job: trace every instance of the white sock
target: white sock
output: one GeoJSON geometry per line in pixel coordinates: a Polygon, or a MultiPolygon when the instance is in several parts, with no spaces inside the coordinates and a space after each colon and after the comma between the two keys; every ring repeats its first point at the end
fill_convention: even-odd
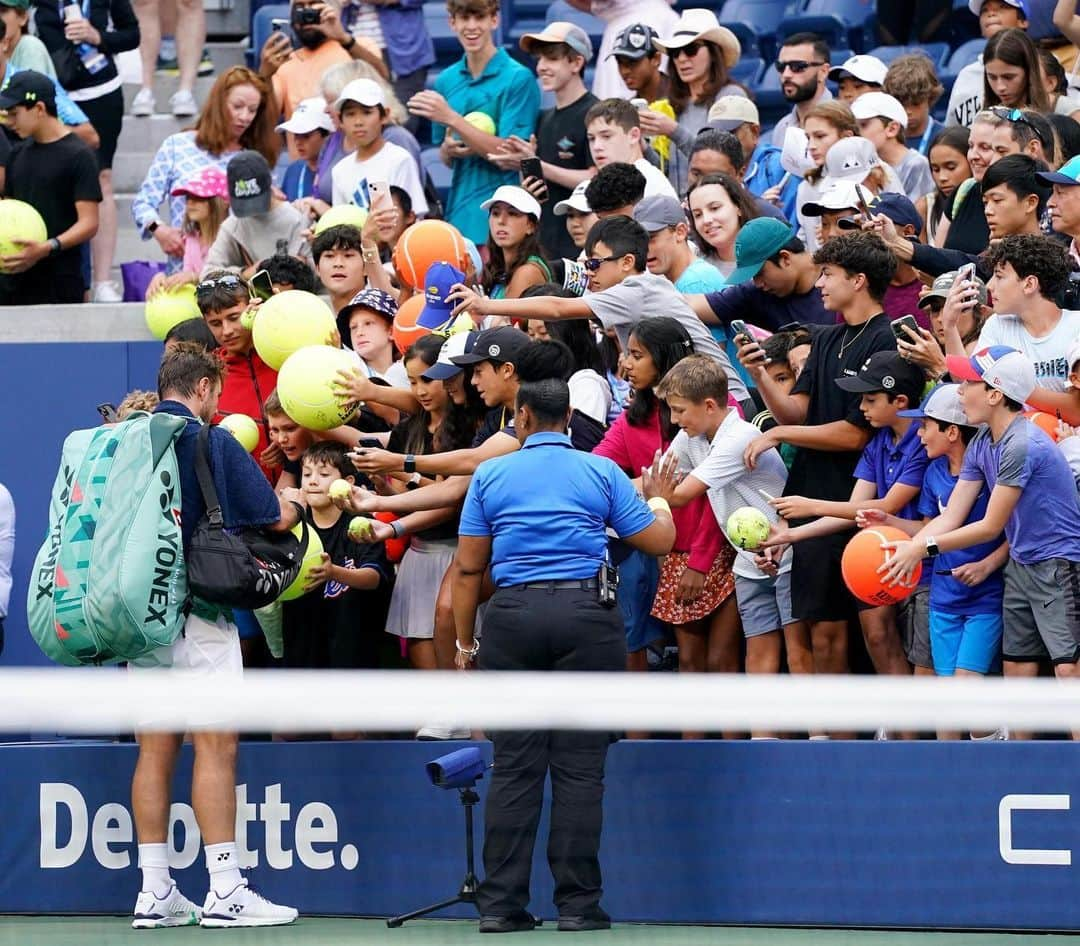
{"type": "Polygon", "coordinates": [[[232,892],[243,880],[239,869],[237,847],[235,842],[225,842],[217,844],[204,846],[206,861],[212,890],[218,896],[225,896],[232,892]]]}
{"type": "Polygon", "coordinates": [[[142,890],[151,892],[160,899],[166,896],[173,884],[169,869],[167,843],[161,843],[138,844],[139,865],[142,872],[142,890]]]}

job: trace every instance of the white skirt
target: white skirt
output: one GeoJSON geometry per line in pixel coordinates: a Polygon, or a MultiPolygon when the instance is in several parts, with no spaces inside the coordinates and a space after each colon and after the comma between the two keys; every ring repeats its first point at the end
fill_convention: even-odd
{"type": "Polygon", "coordinates": [[[385,628],[387,632],[402,638],[433,639],[436,602],[443,579],[453,560],[457,545],[457,540],[423,540],[413,536],[409,546],[399,564],[385,628]]]}

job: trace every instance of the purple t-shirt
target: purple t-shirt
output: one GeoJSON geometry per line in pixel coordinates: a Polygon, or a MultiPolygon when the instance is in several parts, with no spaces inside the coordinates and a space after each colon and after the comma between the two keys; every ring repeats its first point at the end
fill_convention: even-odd
{"type": "Polygon", "coordinates": [[[1021,488],[1020,497],[1005,526],[1005,532],[1010,544],[1010,557],[1020,564],[1029,565],[1057,558],[1080,563],[1080,502],[1074,479],[1064,455],[1045,432],[1022,415],[1018,415],[997,442],[993,441],[988,427],[981,430],[968,446],[960,476],[961,480],[985,482],[991,492],[997,484],[1021,488]]]}
{"type": "MultiPolygon", "coordinates": [[[[876,498],[883,499],[895,484],[921,487],[928,461],[926,450],[918,436],[918,424],[913,422],[898,442],[893,443],[893,431],[889,428],[881,428],[865,447],[853,474],[855,478],[876,483],[876,498]]],[[[911,519],[920,518],[917,511],[918,497],[916,497],[895,514],[900,518],[911,519]]]]}
{"type": "Polygon", "coordinates": [[[923,284],[918,278],[911,282],[901,286],[889,285],[886,290],[882,304],[884,310],[890,322],[907,315],[913,315],[921,327],[931,330],[929,314],[928,310],[917,306],[923,284]]]}

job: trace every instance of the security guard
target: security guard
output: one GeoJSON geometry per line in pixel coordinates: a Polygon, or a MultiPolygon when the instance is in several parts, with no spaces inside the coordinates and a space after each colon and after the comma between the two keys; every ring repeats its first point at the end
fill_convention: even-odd
{"type": "MultiPolygon", "coordinates": [[[[523,381],[518,392],[514,424],[521,451],[481,463],[474,476],[462,510],[453,597],[459,668],[467,669],[475,657],[485,670],[622,671],[626,663],[625,637],[606,563],[607,526],[631,546],[654,556],[668,553],[676,535],[666,501],[658,496],[672,468],[642,475],[647,505],[612,461],[574,450],[566,433],[570,391],[563,380],[523,381]],[[496,589],[483,620],[482,650],[472,632],[482,579],[489,564],[496,589]]],[[[506,731],[494,735],[495,766],[486,804],[484,858],[486,876],[479,889],[480,932],[510,932],[533,929],[537,920],[524,910],[530,899],[529,874],[547,772],[553,782],[548,858],[554,877],[559,930],[608,929],[611,918],[600,908],[601,874],[598,856],[601,830],[604,764],[610,735],[604,732],[506,731]]],[[[518,367],[521,378],[529,378],[528,351],[518,367]]]]}

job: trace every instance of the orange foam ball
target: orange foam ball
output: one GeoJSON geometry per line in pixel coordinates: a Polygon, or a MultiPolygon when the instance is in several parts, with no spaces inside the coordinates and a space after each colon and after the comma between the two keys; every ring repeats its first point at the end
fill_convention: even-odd
{"type": "Polygon", "coordinates": [[[392,260],[396,272],[402,281],[415,290],[423,288],[426,274],[431,265],[437,262],[448,262],[464,272],[467,268],[468,252],[464,237],[454,226],[442,220],[423,220],[412,225],[402,233],[393,251],[392,260]]]}
{"type": "Polygon", "coordinates": [[[853,595],[865,603],[876,606],[893,604],[906,598],[916,589],[921,575],[921,563],[915,568],[910,585],[890,585],[882,583],[886,576],[877,574],[877,569],[891,558],[891,551],[880,548],[883,542],[909,541],[910,536],[898,528],[881,525],[859,531],[848,543],[844,551],[841,564],[844,581],[853,595]]]}
{"type": "Polygon", "coordinates": [[[425,303],[425,299],[422,293],[411,297],[399,307],[392,326],[392,336],[399,353],[404,354],[415,341],[431,333],[431,329],[416,325],[425,303]]]}
{"type": "Polygon", "coordinates": [[[1024,413],[1027,418],[1042,429],[1055,443],[1058,442],[1058,420],[1055,416],[1045,412],[1039,411],[1025,411],[1024,413]]]}
{"type": "MultiPolygon", "coordinates": [[[[409,536],[404,536],[406,537],[390,539],[385,542],[385,548],[388,560],[393,564],[399,563],[409,545],[409,536]]],[[[387,512],[376,512],[373,517],[378,521],[389,523],[399,518],[397,515],[387,512]]]]}

